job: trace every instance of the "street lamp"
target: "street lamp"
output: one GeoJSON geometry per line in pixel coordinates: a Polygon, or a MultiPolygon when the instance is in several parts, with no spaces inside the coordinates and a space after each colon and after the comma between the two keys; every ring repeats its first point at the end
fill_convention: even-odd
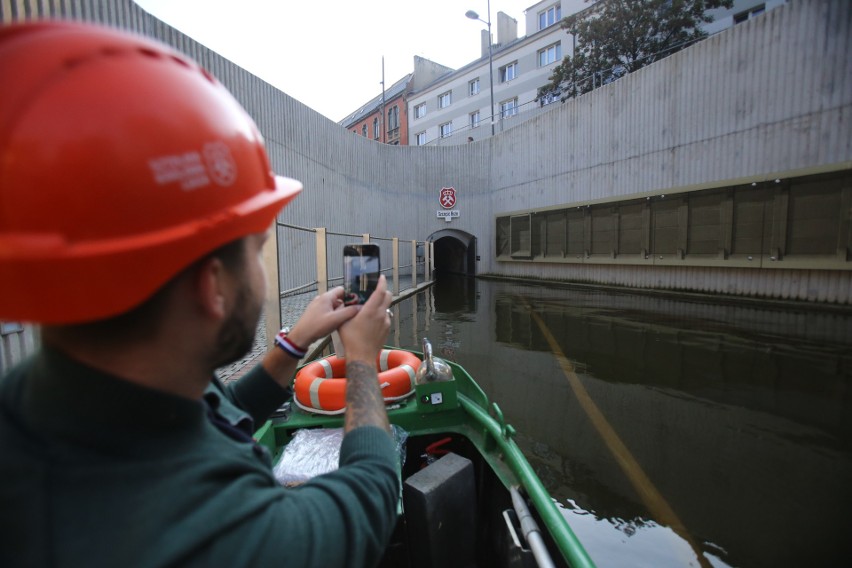
{"type": "Polygon", "coordinates": [[[490,91],[491,117],[490,115],[491,129],[491,135],[494,136],[495,132],[494,90],[493,67],[493,60],[490,11],[490,0],[488,0],[487,6],[488,14],[488,20],[483,20],[479,17],[478,13],[472,10],[468,10],[465,14],[467,18],[480,21],[487,25],[488,35],[489,61],[490,91]]]}

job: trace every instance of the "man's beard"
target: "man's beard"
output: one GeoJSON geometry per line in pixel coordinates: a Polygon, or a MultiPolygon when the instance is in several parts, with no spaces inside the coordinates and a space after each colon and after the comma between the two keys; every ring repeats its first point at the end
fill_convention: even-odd
{"type": "Polygon", "coordinates": [[[249,352],[253,345],[261,309],[260,305],[251,305],[246,285],[238,290],[234,308],[220,330],[216,342],[216,349],[213,354],[215,364],[214,369],[239,360],[249,352]]]}

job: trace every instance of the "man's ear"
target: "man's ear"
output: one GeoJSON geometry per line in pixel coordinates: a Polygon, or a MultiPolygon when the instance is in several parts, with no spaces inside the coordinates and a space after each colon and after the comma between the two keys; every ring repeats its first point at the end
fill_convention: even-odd
{"type": "Polygon", "coordinates": [[[204,315],[218,320],[224,319],[227,313],[229,298],[229,286],[228,275],[221,260],[215,257],[209,257],[198,265],[195,277],[194,284],[198,306],[204,315]]]}

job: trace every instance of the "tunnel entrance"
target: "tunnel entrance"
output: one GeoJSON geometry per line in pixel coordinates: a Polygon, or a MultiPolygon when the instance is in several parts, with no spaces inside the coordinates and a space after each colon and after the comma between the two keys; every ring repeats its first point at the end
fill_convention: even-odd
{"type": "Polygon", "coordinates": [[[476,275],[476,237],[463,231],[452,229],[445,229],[432,234],[429,238],[434,244],[434,266],[437,274],[459,274],[471,276],[476,275]]]}

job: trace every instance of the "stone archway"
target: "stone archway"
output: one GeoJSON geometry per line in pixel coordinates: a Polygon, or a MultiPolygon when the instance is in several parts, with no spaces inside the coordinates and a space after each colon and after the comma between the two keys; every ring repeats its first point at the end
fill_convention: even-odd
{"type": "Polygon", "coordinates": [[[477,273],[476,266],[477,261],[476,248],[476,237],[464,231],[453,229],[445,229],[433,233],[428,239],[434,243],[434,265],[437,273],[449,273],[473,276],[477,273]]]}

